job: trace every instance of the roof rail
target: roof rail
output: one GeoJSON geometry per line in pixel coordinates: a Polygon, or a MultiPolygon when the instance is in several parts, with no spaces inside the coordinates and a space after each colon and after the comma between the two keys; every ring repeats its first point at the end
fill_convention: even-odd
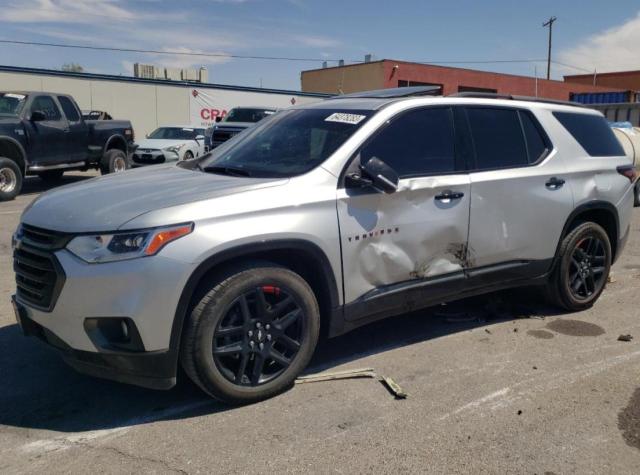
{"type": "Polygon", "coordinates": [[[576,107],[585,107],[584,104],[571,101],[566,101],[519,95],[503,94],[483,92],[461,92],[457,93],[451,94],[446,97],[475,98],[500,99],[522,101],[544,103],[573,106],[576,107]]]}
{"type": "Polygon", "coordinates": [[[437,96],[441,95],[441,86],[413,86],[411,87],[403,87],[372,90],[333,96],[330,99],[353,98],[375,98],[386,99],[407,97],[414,96],[437,96]]]}

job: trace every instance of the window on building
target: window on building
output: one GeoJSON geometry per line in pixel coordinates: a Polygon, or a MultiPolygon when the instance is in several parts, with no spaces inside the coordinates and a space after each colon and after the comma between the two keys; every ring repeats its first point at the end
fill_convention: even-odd
{"type": "Polygon", "coordinates": [[[440,92],[438,93],[442,94],[443,86],[442,84],[415,81],[405,80],[398,80],[398,87],[404,87],[425,86],[436,86],[440,88],[440,92]]]}
{"type": "Polygon", "coordinates": [[[48,96],[39,96],[35,98],[31,107],[31,112],[37,111],[41,111],[46,115],[47,120],[56,121],[61,119],[61,115],[60,111],[58,107],[52,98],[48,96]]]}
{"type": "Polygon", "coordinates": [[[485,170],[524,166],[529,163],[524,137],[517,110],[496,108],[467,108],[467,113],[476,155],[476,169],[485,170]]]}
{"type": "Polygon", "coordinates": [[[72,122],[76,122],[80,120],[80,115],[76,107],[73,103],[68,97],[64,96],[58,96],[58,100],[66,117],[68,121],[72,122]]]}
{"type": "Polygon", "coordinates": [[[458,88],[458,92],[470,92],[489,93],[497,93],[497,89],[479,87],[459,85],[458,88]]]}
{"type": "Polygon", "coordinates": [[[623,156],[625,155],[624,151],[605,119],[599,115],[584,113],[562,112],[553,112],[553,114],[565,128],[590,156],[596,157],[623,156]]]}
{"type": "Polygon", "coordinates": [[[365,163],[373,157],[381,159],[395,170],[402,177],[430,175],[455,171],[454,129],[452,123],[452,112],[450,108],[426,108],[415,110],[405,113],[394,119],[365,145],[360,152],[361,162],[365,163]]]}

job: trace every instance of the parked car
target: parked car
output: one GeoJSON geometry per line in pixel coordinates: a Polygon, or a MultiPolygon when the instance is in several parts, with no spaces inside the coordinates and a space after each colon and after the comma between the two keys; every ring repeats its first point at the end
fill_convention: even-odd
{"type": "Polygon", "coordinates": [[[258,122],[264,118],[274,114],[278,110],[273,108],[247,107],[237,107],[230,110],[227,115],[211,127],[206,130],[205,138],[206,138],[205,146],[207,151],[211,150],[258,122]]]}
{"type": "Polygon", "coordinates": [[[165,126],[156,129],[143,140],[138,143],[138,147],[132,157],[133,167],[145,166],[190,159],[201,156],[205,153],[204,141],[204,135],[205,129],[191,126],[165,126]]]}
{"type": "Polygon", "coordinates": [[[95,110],[87,111],[83,110],[82,113],[84,120],[113,120],[112,116],[108,113],[104,111],[95,110]]]}
{"type": "Polygon", "coordinates": [[[81,372],[154,388],[171,388],[176,382],[178,363],[207,394],[231,403],[246,403],[270,397],[288,388],[310,360],[320,334],[336,336],[372,321],[464,297],[512,287],[535,285],[544,289],[553,303],[571,312],[591,307],[604,290],[612,263],[620,256],[629,235],[636,172],[601,114],[589,109],[544,101],[457,97],[422,97],[420,88],[366,92],[282,111],[199,159],[107,177],[76,184],[41,195],[24,213],[14,238],[17,292],[13,299],[17,317],[26,335],[36,335],[63,352],[65,360],[81,372]]]}
{"type": "MultiPolygon", "coordinates": [[[[631,126],[633,125],[628,122],[619,122],[617,123],[610,123],[616,137],[619,141],[627,155],[637,168],[640,164],[640,128],[631,126]]],[[[640,180],[638,180],[635,185],[634,192],[635,193],[634,204],[636,207],[640,207],[640,180]]]]}
{"type": "Polygon", "coordinates": [[[131,122],[122,120],[111,120],[89,121],[84,120],[77,105],[71,96],[62,94],[41,92],[0,92],[0,201],[10,200],[19,194],[25,175],[37,175],[45,181],[55,181],[60,179],[65,171],[76,170],[100,169],[103,174],[123,171],[129,168],[128,154],[133,149],[134,133],[131,122]]]}

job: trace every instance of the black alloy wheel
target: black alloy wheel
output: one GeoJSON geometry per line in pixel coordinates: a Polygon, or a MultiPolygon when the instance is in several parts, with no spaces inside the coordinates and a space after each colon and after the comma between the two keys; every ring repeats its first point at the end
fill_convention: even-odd
{"type": "Polygon", "coordinates": [[[241,295],[233,303],[216,328],[213,338],[212,352],[215,364],[227,380],[237,385],[248,386],[257,386],[275,379],[287,369],[298,352],[304,333],[305,318],[301,307],[287,290],[275,285],[263,285],[241,295]]]}
{"type": "Polygon", "coordinates": [[[601,239],[596,236],[588,236],[579,241],[574,248],[569,269],[569,286],[574,297],[578,300],[585,300],[598,293],[605,284],[606,256],[605,244],[601,239]]]}

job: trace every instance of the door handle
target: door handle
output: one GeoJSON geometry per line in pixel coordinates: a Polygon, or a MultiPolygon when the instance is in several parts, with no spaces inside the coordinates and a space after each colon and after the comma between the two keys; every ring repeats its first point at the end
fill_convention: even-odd
{"type": "Polygon", "coordinates": [[[562,187],[565,183],[565,180],[560,178],[555,177],[551,177],[545,184],[546,187],[550,189],[558,189],[562,187]]]}
{"type": "Polygon", "coordinates": [[[451,200],[455,200],[460,199],[465,195],[463,194],[465,193],[446,190],[435,196],[435,199],[439,201],[451,200]]]}

